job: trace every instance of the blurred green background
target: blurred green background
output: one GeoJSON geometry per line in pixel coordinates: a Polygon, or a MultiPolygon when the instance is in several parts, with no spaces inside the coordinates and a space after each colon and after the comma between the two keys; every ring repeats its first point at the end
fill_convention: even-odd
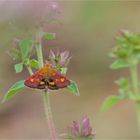
{"type": "MultiPolygon", "coordinates": [[[[66,132],[68,126],[73,120],[77,120],[86,114],[91,120],[93,127],[97,134],[97,139],[114,139],[112,138],[121,139],[133,139],[138,137],[138,130],[135,109],[135,105],[129,101],[123,101],[113,107],[110,111],[103,113],[100,110],[102,104],[106,97],[112,94],[117,94],[117,87],[114,82],[117,79],[122,75],[126,75],[129,73],[124,70],[110,70],[109,66],[113,60],[107,56],[109,52],[115,43],[115,37],[121,29],[128,29],[132,31],[140,32],[140,19],[139,15],[140,11],[140,2],[129,2],[79,1],[56,1],[56,9],[51,9],[51,4],[47,1],[27,1],[23,0],[15,1],[0,1],[0,97],[2,98],[5,93],[13,83],[21,79],[25,79],[29,75],[26,70],[21,74],[15,74],[14,67],[15,63],[7,53],[13,46],[13,39],[17,38],[21,39],[31,37],[34,33],[34,26],[44,18],[50,19],[54,16],[53,14],[57,11],[56,19],[51,22],[47,21],[43,31],[55,32],[57,36],[56,40],[47,42],[43,39],[44,54],[46,59],[50,48],[51,49],[69,50],[73,56],[69,66],[68,77],[76,81],[78,84],[81,96],[76,98],[73,94],[68,93],[64,90],[51,94],[51,101],[52,109],[57,130],[60,134],[66,132]]],[[[27,88],[8,102],[0,106],[0,139],[45,139],[48,135],[47,125],[45,119],[41,94],[40,94],[38,90],[34,90],[27,88]]]]}

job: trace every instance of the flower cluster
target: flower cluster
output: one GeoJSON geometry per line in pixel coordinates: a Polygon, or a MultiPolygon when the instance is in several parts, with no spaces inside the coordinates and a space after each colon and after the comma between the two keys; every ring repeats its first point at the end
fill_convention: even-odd
{"type": "Polygon", "coordinates": [[[122,59],[126,59],[132,57],[137,57],[137,54],[140,53],[140,35],[136,33],[131,32],[126,30],[122,30],[120,34],[116,39],[116,43],[117,45],[113,48],[112,55],[112,56],[117,57],[122,59]]]}
{"type": "Polygon", "coordinates": [[[90,139],[95,138],[96,133],[92,131],[92,127],[90,123],[89,118],[85,116],[86,117],[84,117],[79,121],[73,121],[73,122],[69,128],[69,137],[75,139],[81,138],[85,138],[86,140],[86,138],[90,139]]]}
{"type": "Polygon", "coordinates": [[[59,70],[62,71],[60,72],[65,74],[67,71],[67,66],[70,61],[71,57],[69,51],[65,51],[61,52],[57,51],[56,53],[51,50],[50,49],[49,58],[49,63],[50,63],[59,70]]]}

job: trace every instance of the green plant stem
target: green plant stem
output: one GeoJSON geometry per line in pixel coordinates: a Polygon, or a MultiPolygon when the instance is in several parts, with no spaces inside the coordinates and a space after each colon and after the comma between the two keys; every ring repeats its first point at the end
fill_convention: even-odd
{"type": "MultiPolygon", "coordinates": [[[[49,98],[49,93],[45,91],[43,91],[43,100],[45,113],[46,117],[49,130],[50,136],[50,140],[57,140],[57,135],[54,123],[52,114],[51,109],[49,98]]],[[[39,30],[37,30],[36,35],[36,50],[39,63],[39,67],[42,68],[43,66],[43,60],[42,47],[41,42],[42,36],[42,32],[39,28],[39,30]]]]}
{"type": "Polygon", "coordinates": [[[138,75],[137,68],[137,64],[133,64],[132,66],[131,64],[130,70],[131,74],[131,78],[133,87],[133,91],[137,99],[139,99],[140,96],[139,91],[139,86],[138,75]]]}
{"type": "Polygon", "coordinates": [[[41,41],[42,37],[42,33],[41,29],[37,29],[36,36],[36,50],[39,63],[39,67],[42,68],[43,66],[43,59],[42,48],[41,41]]]}
{"type": "Polygon", "coordinates": [[[138,123],[139,135],[140,133],[140,101],[138,101],[136,102],[136,106],[137,118],[138,123]]]}
{"type": "Polygon", "coordinates": [[[29,71],[29,74],[32,75],[33,73],[33,72],[30,66],[26,66],[28,71],[29,71]]]}
{"type": "Polygon", "coordinates": [[[53,119],[51,110],[50,101],[49,92],[45,91],[47,92],[44,92],[43,96],[43,100],[45,109],[45,114],[47,119],[49,131],[50,131],[50,140],[57,140],[56,130],[55,127],[53,119]]]}
{"type": "Polygon", "coordinates": [[[136,98],[136,105],[137,119],[138,123],[139,133],[140,135],[140,99],[139,86],[138,73],[137,68],[137,64],[133,64],[130,68],[131,74],[132,83],[133,87],[133,91],[136,98]]]}

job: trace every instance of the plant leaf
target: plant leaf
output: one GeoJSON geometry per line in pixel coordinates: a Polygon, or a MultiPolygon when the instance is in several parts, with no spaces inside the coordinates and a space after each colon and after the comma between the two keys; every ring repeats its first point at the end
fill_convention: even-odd
{"type": "Polygon", "coordinates": [[[56,34],[54,33],[52,33],[44,32],[44,38],[47,40],[54,40],[56,38],[56,34]]]}
{"type": "Polygon", "coordinates": [[[31,39],[23,39],[25,40],[21,40],[19,44],[22,54],[22,58],[25,59],[27,56],[28,58],[29,53],[30,54],[33,44],[33,40],[31,39]]]}
{"type": "Polygon", "coordinates": [[[37,60],[33,59],[31,60],[30,60],[29,64],[30,66],[38,69],[39,67],[39,62],[37,60]]]}
{"type": "Polygon", "coordinates": [[[121,96],[112,95],[112,96],[107,97],[102,106],[101,110],[104,112],[109,110],[112,106],[116,104],[123,99],[122,98],[121,96]]]}
{"type": "Polygon", "coordinates": [[[119,79],[114,82],[121,86],[128,86],[129,84],[129,83],[128,79],[127,79],[123,77],[119,79]]]}
{"type": "Polygon", "coordinates": [[[131,88],[131,85],[128,79],[124,78],[120,78],[119,80],[115,81],[120,87],[118,90],[119,94],[120,93],[122,98],[125,99],[133,99],[134,101],[134,97],[133,92],[131,88]]]}
{"type": "Polygon", "coordinates": [[[20,60],[21,62],[22,58],[22,55],[20,51],[18,49],[14,48],[12,50],[7,53],[14,59],[12,60],[20,60]]]}
{"type": "Polygon", "coordinates": [[[76,83],[77,82],[75,82],[71,80],[69,81],[71,82],[70,85],[65,89],[67,89],[71,92],[76,96],[80,96],[78,87],[76,83]]]}
{"type": "Polygon", "coordinates": [[[112,63],[110,67],[113,69],[125,68],[129,66],[129,64],[123,60],[121,59],[116,60],[113,64],[112,63]]]}
{"type": "Polygon", "coordinates": [[[3,100],[2,101],[3,104],[4,102],[9,100],[14,96],[25,87],[24,82],[24,80],[23,80],[16,82],[8,91],[4,96],[3,100]]]}
{"type": "Polygon", "coordinates": [[[113,58],[117,58],[117,55],[113,52],[113,48],[111,53],[110,51],[108,55],[108,56],[113,58]]]}
{"type": "Polygon", "coordinates": [[[67,67],[63,67],[61,68],[60,69],[60,70],[62,74],[66,74],[67,72],[67,67]]]}
{"type": "Polygon", "coordinates": [[[130,83],[128,79],[124,78],[121,78],[116,81],[114,82],[120,86],[120,88],[125,90],[128,91],[130,90],[130,83]]]}
{"type": "Polygon", "coordinates": [[[22,72],[23,68],[23,63],[17,63],[19,64],[15,64],[15,69],[16,73],[18,73],[22,72]]]}

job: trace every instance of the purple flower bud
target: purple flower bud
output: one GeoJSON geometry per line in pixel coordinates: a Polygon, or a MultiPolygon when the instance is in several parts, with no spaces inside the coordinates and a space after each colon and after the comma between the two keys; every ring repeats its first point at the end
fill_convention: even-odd
{"type": "Polygon", "coordinates": [[[55,53],[51,50],[50,49],[49,58],[50,59],[55,59],[55,53]]]}
{"type": "Polygon", "coordinates": [[[62,51],[60,55],[61,59],[61,60],[65,60],[68,59],[69,55],[69,51],[64,51],[63,53],[62,51]]]}
{"type": "Polygon", "coordinates": [[[73,123],[71,127],[71,132],[75,137],[79,136],[79,123],[75,121],[73,121],[73,123]]]}
{"type": "Polygon", "coordinates": [[[48,8],[49,8],[53,10],[57,10],[56,9],[58,10],[58,3],[53,1],[49,1],[47,2],[48,4],[48,8]]]}
{"type": "Polygon", "coordinates": [[[59,52],[58,50],[55,54],[52,50],[50,50],[49,57],[49,62],[52,64],[56,67],[61,69],[62,68],[66,68],[66,67],[68,64],[71,58],[69,51],[59,52]]]}
{"type": "Polygon", "coordinates": [[[92,127],[90,123],[89,118],[86,116],[82,118],[79,122],[77,121],[73,121],[73,122],[70,128],[70,134],[71,132],[70,137],[75,138],[95,138],[96,133],[92,131],[92,127]]]}
{"type": "Polygon", "coordinates": [[[81,135],[83,138],[83,136],[86,137],[90,136],[92,132],[92,128],[90,126],[88,127],[83,128],[85,127],[83,127],[81,135]]]}
{"type": "Polygon", "coordinates": [[[91,126],[90,125],[89,118],[87,118],[86,116],[82,118],[81,123],[84,128],[91,126]]]}

